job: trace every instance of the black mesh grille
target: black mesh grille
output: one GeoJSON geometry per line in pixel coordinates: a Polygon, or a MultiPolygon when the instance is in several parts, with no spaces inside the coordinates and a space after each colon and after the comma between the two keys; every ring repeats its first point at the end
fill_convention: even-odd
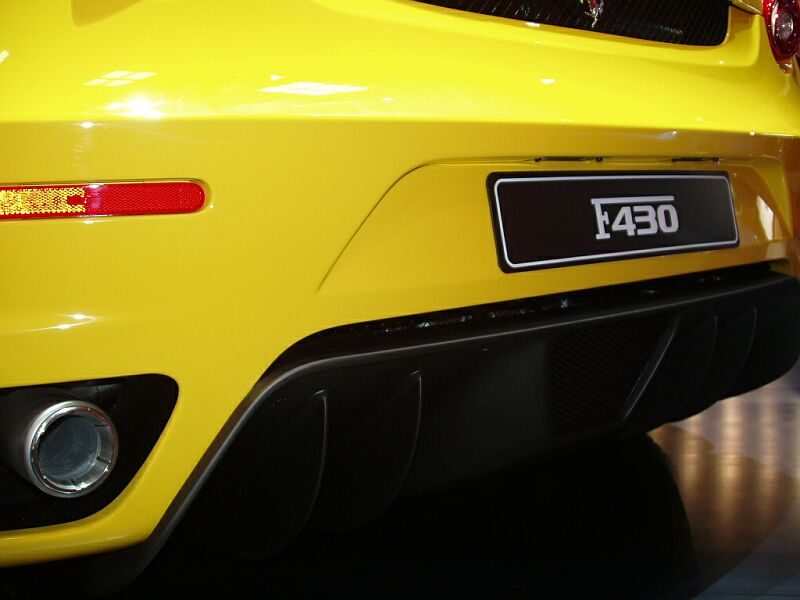
{"type": "Polygon", "coordinates": [[[551,368],[550,397],[556,431],[561,435],[577,432],[583,429],[607,424],[617,420],[639,378],[657,347],[659,341],[665,330],[667,320],[662,316],[614,322],[577,329],[563,335],[554,345],[551,368]]]}
{"type": "Polygon", "coordinates": [[[721,45],[727,35],[729,2],[725,0],[604,0],[601,13],[596,22],[590,14],[589,0],[418,0],[425,3],[453,9],[501,17],[593,31],[622,36],[669,43],[703,46],[721,45]]]}

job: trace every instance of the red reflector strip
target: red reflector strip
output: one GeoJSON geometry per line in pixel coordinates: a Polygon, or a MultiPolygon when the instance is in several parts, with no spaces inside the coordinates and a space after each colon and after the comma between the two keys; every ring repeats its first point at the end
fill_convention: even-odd
{"type": "Polygon", "coordinates": [[[21,219],[67,217],[169,214],[195,212],[201,208],[205,201],[205,192],[199,184],[192,182],[144,182],[140,183],[117,183],[72,185],[0,187],[0,219],[21,219]]]}

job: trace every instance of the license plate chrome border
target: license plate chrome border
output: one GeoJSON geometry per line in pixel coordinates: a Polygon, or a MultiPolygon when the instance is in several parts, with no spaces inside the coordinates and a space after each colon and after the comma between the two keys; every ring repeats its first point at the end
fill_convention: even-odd
{"type": "Polygon", "coordinates": [[[556,174],[552,172],[545,174],[538,174],[531,172],[511,172],[492,172],[487,179],[487,187],[489,192],[493,226],[500,267],[505,273],[511,273],[565,266],[609,262],[634,257],[639,258],[659,256],[705,250],[738,247],[740,239],[732,188],[727,172],[654,174],[642,173],[590,174],[572,173],[556,174]],[[674,180],[677,179],[722,179],[727,187],[729,204],[734,233],[734,238],[729,240],[615,252],[515,263],[510,259],[502,218],[502,209],[498,192],[500,185],[510,183],[535,183],[545,181],[628,180],[674,180]]]}

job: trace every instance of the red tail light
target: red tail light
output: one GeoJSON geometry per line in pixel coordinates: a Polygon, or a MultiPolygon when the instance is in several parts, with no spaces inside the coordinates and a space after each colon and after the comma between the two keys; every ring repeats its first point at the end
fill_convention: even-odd
{"type": "Polygon", "coordinates": [[[205,202],[205,191],[197,182],[148,182],[69,185],[0,187],[0,219],[20,219],[128,215],[145,215],[187,213],[199,210],[205,202]]]}
{"type": "Polygon", "coordinates": [[[800,0],[763,0],[763,11],[772,51],[778,61],[785,61],[791,59],[800,49],[800,0]]]}

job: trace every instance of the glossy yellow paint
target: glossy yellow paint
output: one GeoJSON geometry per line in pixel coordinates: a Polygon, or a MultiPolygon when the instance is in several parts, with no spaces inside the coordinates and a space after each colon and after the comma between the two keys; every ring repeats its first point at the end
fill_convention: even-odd
{"type": "Polygon", "coordinates": [[[797,200],[800,189],[800,100],[796,72],[783,73],[772,57],[761,17],[733,9],[729,39],[717,48],[673,46],[448,11],[407,0],[297,0],[290,2],[187,0],[75,0],[71,2],[19,3],[3,0],[0,50],[0,185],[192,178],[208,186],[208,205],[195,215],[0,222],[0,387],[157,372],[174,377],[181,389],[176,411],[147,463],[120,497],[100,513],[72,524],[0,533],[0,565],[20,564],[99,552],[136,544],[148,536],[224,422],[268,366],[286,348],[308,334],[340,324],[617,283],[766,260],[783,261],[797,273],[797,200]],[[724,169],[732,173],[742,244],[739,248],[504,275],[497,266],[484,181],[490,171],[557,169],[724,169]],[[535,163],[535,157],[604,156],[605,162],[535,163]],[[720,158],[720,163],[672,163],[674,157],[720,158]]]}

